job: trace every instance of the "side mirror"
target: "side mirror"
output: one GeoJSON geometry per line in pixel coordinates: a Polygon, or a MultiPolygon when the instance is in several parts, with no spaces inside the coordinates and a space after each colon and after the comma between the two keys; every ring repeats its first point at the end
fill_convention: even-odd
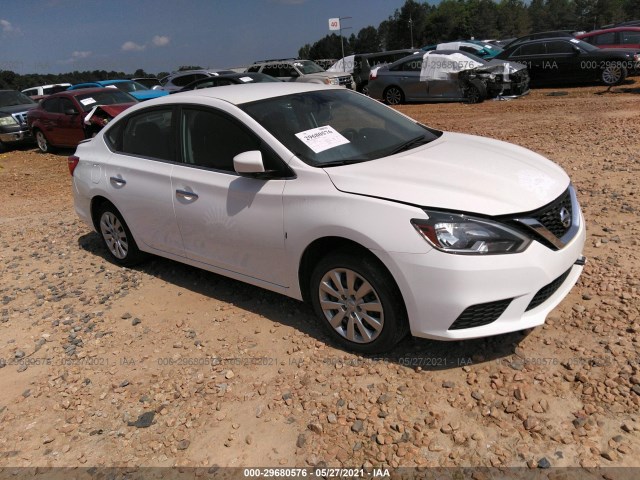
{"type": "Polygon", "coordinates": [[[265,180],[273,178],[278,178],[277,172],[273,170],[265,170],[261,152],[256,150],[241,153],[235,156],[233,160],[234,164],[234,169],[240,176],[265,180]]]}
{"type": "Polygon", "coordinates": [[[68,108],[64,110],[64,114],[67,115],[76,115],[78,113],[75,109],[71,108],[68,108]]]}
{"type": "Polygon", "coordinates": [[[582,53],[582,50],[578,47],[574,46],[573,48],[574,52],[574,55],[578,55],[582,53]]]}
{"type": "Polygon", "coordinates": [[[299,76],[298,72],[294,69],[291,69],[289,73],[289,76],[292,77],[297,77],[299,76]]]}

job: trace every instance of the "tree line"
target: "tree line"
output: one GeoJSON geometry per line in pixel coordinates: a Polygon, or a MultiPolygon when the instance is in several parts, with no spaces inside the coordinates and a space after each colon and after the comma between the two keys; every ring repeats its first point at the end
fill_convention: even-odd
{"type": "MultiPolygon", "coordinates": [[[[610,24],[632,19],[640,14],[640,0],[531,0],[527,2],[520,0],[442,0],[437,6],[412,0],[406,0],[404,5],[376,27],[368,26],[344,39],[344,54],[367,53],[413,47],[418,48],[428,45],[461,39],[503,39],[521,36],[529,33],[553,30],[588,31],[610,24]]],[[[299,58],[314,59],[342,58],[341,37],[333,32],[312,44],[306,44],[298,50],[299,58]]]]}

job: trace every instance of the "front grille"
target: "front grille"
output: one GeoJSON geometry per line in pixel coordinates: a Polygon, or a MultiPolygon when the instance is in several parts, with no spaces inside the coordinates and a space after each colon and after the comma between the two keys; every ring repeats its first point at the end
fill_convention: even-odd
{"type": "Polygon", "coordinates": [[[508,299],[474,305],[466,308],[449,328],[449,330],[457,330],[477,327],[489,324],[493,322],[499,318],[510,304],[513,299],[508,299]]]}
{"type": "Polygon", "coordinates": [[[570,219],[572,218],[573,212],[570,192],[568,188],[563,194],[551,203],[537,211],[532,213],[530,217],[538,221],[558,238],[560,238],[565,235],[571,226],[570,224],[566,228],[561,221],[561,212],[564,207],[567,211],[570,219]]]}
{"type": "Polygon", "coordinates": [[[339,77],[338,79],[339,85],[344,86],[351,87],[352,79],[350,76],[347,76],[343,77],[339,77]]]}
{"type": "Polygon", "coordinates": [[[27,124],[26,117],[27,119],[27,112],[22,112],[18,113],[15,113],[12,115],[15,120],[22,126],[26,126],[27,124]]]}
{"type": "Polygon", "coordinates": [[[554,294],[557,290],[564,282],[568,276],[571,270],[571,268],[547,285],[541,288],[535,295],[527,307],[525,311],[531,310],[537,307],[543,303],[554,294]]]}

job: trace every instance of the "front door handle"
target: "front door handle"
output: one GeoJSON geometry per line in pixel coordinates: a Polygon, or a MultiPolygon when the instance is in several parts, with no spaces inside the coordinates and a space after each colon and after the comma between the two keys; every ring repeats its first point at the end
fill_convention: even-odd
{"type": "Polygon", "coordinates": [[[187,191],[178,189],[177,191],[176,189],[176,196],[183,198],[186,200],[190,201],[195,200],[199,198],[197,194],[194,192],[187,191]]]}
{"type": "Polygon", "coordinates": [[[117,186],[119,186],[120,187],[125,185],[126,183],[126,182],[123,178],[119,177],[116,177],[112,176],[111,178],[110,176],[110,181],[117,186]]]}

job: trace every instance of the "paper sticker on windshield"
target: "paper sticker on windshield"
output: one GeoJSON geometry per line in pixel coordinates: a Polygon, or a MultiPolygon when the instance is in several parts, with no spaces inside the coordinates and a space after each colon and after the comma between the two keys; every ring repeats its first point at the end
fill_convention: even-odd
{"type": "Polygon", "coordinates": [[[571,42],[578,44],[581,42],[577,39],[570,39],[570,43],[571,42]]]}
{"type": "Polygon", "coordinates": [[[96,101],[91,97],[86,98],[79,101],[83,104],[81,105],[87,106],[96,103],[96,101]]]}
{"type": "Polygon", "coordinates": [[[241,80],[243,82],[251,82],[254,80],[250,77],[246,76],[244,77],[240,77],[239,80],[241,80]]]}
{"type": "Polygon", "coordinates": [[[330,126],[324,126],[305,131],[295,134],[304,144],[316,153],[319,153],[338,146],[349,143],[347,139],[330,126]]]}

